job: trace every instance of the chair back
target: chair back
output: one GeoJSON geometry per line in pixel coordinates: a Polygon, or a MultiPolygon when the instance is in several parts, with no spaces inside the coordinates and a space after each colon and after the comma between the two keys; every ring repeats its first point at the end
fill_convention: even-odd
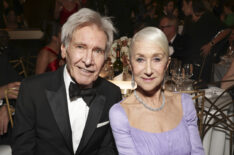
{"type": "Polygon", "coordinates": [[[10,62],[11,65],[12,63],[13,68],[17,71],[19,75],[24,77],[25,78],[31,75],[34,75],[35,73],[35,68],[36,56],[24,56],[26,57],[21,57],[17,59],[12,60],[8,61],[10,62]]]}
{"type": "Polygon", "coordinates": [[[212,100],[208,99],[210,98],[205,97],[205,101],[207,105],[208,104],[207,108],[204,110],[205,116],[204,114],[203,128],[201,137],[203,139],[210,129],[214,128],[223,132],[226,134],[226,139],[227,137],[230,141],[230,155],[232,154],[232,147],[234,128],[234,100],[230,98],[232,97],[231,96],[226,94],[232,89],[234,89],[234,85],[226,89],[219,95],[214,99],[212,100]],[[228,95],[229,99],[224,101],[223,99],[227,97],[228,95]],[[217,104],[217,103],[221,103],[222,104],[217,104]]]}
{"type": "Polygon", "coordinates": [[[20,58],[13,60],[8,61],[10,62],[11,65],[12,63],[13,68],[17,71],[20,76],[28,77],[26,76],[28,76],[24,63],[23,57],[20,57],[20,58]]]}

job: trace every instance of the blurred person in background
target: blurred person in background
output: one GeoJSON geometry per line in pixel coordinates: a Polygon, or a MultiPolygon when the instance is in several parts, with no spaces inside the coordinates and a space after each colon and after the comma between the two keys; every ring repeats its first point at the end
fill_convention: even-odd
{"type": "Polygon", "coordinates": [[[38,54],[37,59],[36,65],[35,74],[39,74],[50,71],[54,71],[58,69],[60,65],[59,63],[60,61],[61,56],[60,56],[61,36],[61,29],[60,25],[55,22],[51,22],[53,21],[49,22],[46,22],[44,27],[44,39],[46,43],[46,46],[41,49],[38,54]]]}
{"type": "Polygon", "coordinates": [[[13,8],[8,8],[5,12],[5,20],[6,28],[11,29],[16,29],[20,28],[19,22],[20,23],[17,18],[16,14],[13,8]]]}
{"type": "Polygon", "coordinates": [[[182,9],[184,13],[188,18],[185,21],[183,30],[182,34],[186,36],[187,40],[187,51],[185,56],[186,63],[190,63],[194,64],[194,74],[193,78],[196,80],[201,80],[206,83],[210,82],[211,78],[212,64],[213,56],[214,52],[218,52],[217,48],[219,44],[217,44],[226,38],[230,32],[230,29],[226,28],[224,24],[219,20],[211,13],[206,10],[204,5],[201,0],[183,0],[183,5],[182,9]],[[200,73],[202,69],[202,73],[200,73]]]}
{"type": "Polygon", "coordinates": [[[9,60],[14,60],[19,58],[20,56],[20,50],[16,48],[13,44],[10,43],[10,37],[8,31],[4,30],[0,30],[0,54],[2,53],[6,54],[9,60]]]}
{"type": "MultiPolygon", "coordinates": [[[[228,80],[233,80],[233,81],[229,82],[225,82],[221,83],[221,88],[226,89],[231,86],[234,85],[234,30],[234,25],[232,26],[231,27],[232,31],[229,37],[229,47],[226,54],[228,58],[232,58],[230,59],[232,60],[230,65],[227,71],[224,76],[223,75],[222,81],[225,80],[223,81],[228,80]]],[[[232,97],[234,97],[234,90],[232,90],[232,97]]]]}
{"type": "Polygon", "coordinates": [[[72,0],[56,0],[55,7],[54,15],[55,19],[59,21],[59,23],[61,26],[66,22],[69,17],[69,16],[78,11],[81,7],[80,3],[78,2],[80,1],[72,0]]]}
{"type": "Polygon", "coordinates": [[[164,0],[163,3],[163,12],[162,10],[163,14],[164,15],[173,15],[173,12],[175,8],[175,1],[173,0],[164,0]]]}
{"type": "Polygon", "coordinates": [[[229,87],[234,85],[234,58],[232,58],[232,62],[231,65],[230,65],[228,70],[224,76],[223,75],[222,81],[231,80],[233,81],[227,82],[222,82],[221,84],[221,88],[225,89],[229,88],[229,87]]]}
{"type": "Polygon", "coordinates": [[[11,126],[9,122],[9,117],[8,113],[7,106],[5,103],[5,91],[10,89],[11,93],[9,93],[7,97],[10,99],[10,103],[14,106],[16,106],[12,103],[16,101],[14,100],[17,99],[20,85],[20,82],[21,78],[12,67],[6,54],[7,53],[0,53],[0,74],[1,72],[0,81],[0,126],[0,144],[11,145],[12,143],[12,130],[11,126]]]}
{"type": "Polygon", "coordinates": [[[228,26],[233,26],[234,24],[234,2],[233,0],[229,0],[225,2],[224,5],[223,9],[224,15],[224,20],[223,22],[228,26]]]}
{"type": "Polygon", "coordinates": [[[169,47],[172,48],[172,52],[171,50],[169,53],[172,58],[176,58],[181,60],[184,61],[184,57],[185,57],[187,51],[186,50],[186,39],[185,37],[178,34],[178,18],[172,15],[167,15],[169,16],[163,16],[160,21],[159,26],[159,28],[163,31],[167,38],[169,43],[169,47]]]}

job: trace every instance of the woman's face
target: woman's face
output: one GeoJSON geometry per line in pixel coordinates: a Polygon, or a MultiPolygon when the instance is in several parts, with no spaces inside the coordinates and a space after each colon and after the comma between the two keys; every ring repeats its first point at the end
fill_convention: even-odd
{"type": "Polygon", "coordinates": [[[132,72],[133,74],[138,87],[142,88],[143,90],[148,92],[153,91],[156,87],[161,86],[161,84],[164,78],[165,71],[166,71],[169,64],[168,58],[166,54],[159,46],[152,42],[144,41],[136,41],[133,46],[131,56],[131,64],[132,72]]]}

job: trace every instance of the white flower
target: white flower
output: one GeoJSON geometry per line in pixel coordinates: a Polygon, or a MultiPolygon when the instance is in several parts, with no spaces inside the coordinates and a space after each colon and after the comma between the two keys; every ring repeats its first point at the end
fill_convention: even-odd
{"type": "Polygon", "coordinates": [[[125,36],[124,36],[120,38],[120,41],[128,40],[129,39],[125,36]]]}
{"type": "Polygon", "coordinates": [[[127,45],[129,46],[127,47],[130,47],[131,41],[133,39],[129,38],[128,41],[127,45]]]}
{"type": "Polygon", "coordinates": [[[121,48],[121,53],[123,53],[128,54],[129,48],[125,46],[121,48]]]}
{"type": "Polygon", "coordinates": [[[116,57],[116,51],[118,44],[120,48],[120,54],[121,56],[126,55],[128,59],[129,55],[129,47],[131,42],[131,38],[128,38],[125,36],[121,37],[120,39],[114,40],[114,41],[112,45],[109,53],[109,56],[111,59],[112,64],[115,61],[116,57]]]}

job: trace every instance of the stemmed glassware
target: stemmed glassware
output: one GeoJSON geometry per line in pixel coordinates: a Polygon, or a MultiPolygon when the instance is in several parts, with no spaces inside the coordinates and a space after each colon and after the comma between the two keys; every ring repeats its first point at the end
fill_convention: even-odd
{"type": "Polygon", "coordinates": [[[172,59],[171,61],[170,68],[169,68],[171,76],[172,76],[172,80],[175,82],[176,86],[174,89],[174,91],[179,91],[181,86],[183,83],[183,68],[181,66],[181,61],[180,61],[177,59],[172,59]]]}
{"type": "Polygon", "coordinates": [[[184,72],[184,76],[183,89],[186,90],[192,90],[193,89],[192,86],[193,80],[189,79],[193,76],[193,64],[184,64],[183,66],[184,72]]]}
{"type": "Polygon", "coordinates": [[[184,64],[183,67],[185,76],[185,80],[190,79],[193,75],[193,65],[191,64],[184,64]]]}
{"type": "Polygon", "coordinates": [[[180,60],[176,59],[172,59],[169,67],[169,71],[173,81],[174,81],[175,85],[175,88],[174,86],[173,91],[189,90],[192,89],[192,81],[190,79],[193,75],[193,65],[191,64],[183,64],[182,66],[182,62],[180,60]]]}

